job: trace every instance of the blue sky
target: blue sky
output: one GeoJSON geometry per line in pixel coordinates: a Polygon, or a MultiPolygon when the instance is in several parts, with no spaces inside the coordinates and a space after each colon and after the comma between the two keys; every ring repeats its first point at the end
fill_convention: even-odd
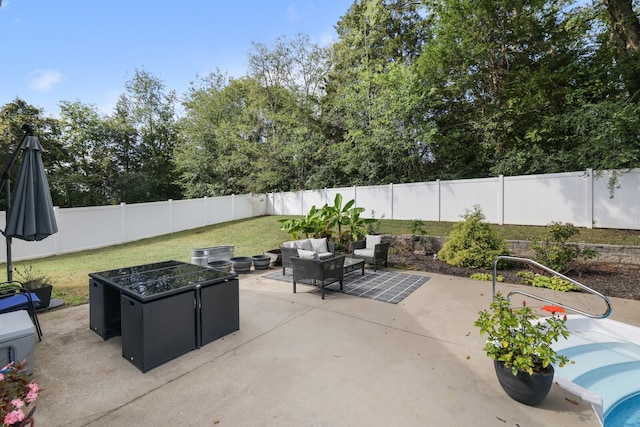
{"type": "Polygon", "coordinates": [[[0,75],[0,107],[19,97],[29,104],[45,109],[45,115],[58,116],[60,101],[76,101],[94,105],[106,113],[111,113],[118,96],[123,92],[125,82],[131,79],[136,69],[145,70],[161,80],[168,90],[174,90],[181,96],[198,76],[204,76],[217,68],[235,77],[246,75],[247,54],[252,50],[252,42],[270,44],[283,35],[291,39],[298,33],[307,34],[313,42],[324,46],[337,38],[334,27],[352,4],[352,0],[143,0],[0,0],[0,53],[2,68],[0,75]]]}

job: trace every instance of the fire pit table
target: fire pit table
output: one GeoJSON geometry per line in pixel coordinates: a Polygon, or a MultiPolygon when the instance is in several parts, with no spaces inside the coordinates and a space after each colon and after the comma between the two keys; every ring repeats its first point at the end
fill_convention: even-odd
{"type": "Polygon", "coordinates": [[[89,274],[90,308],[90,328],[105,340],[114,336],[122,335],[122,355],[143,372],[217,339],[239,329],[239,295],[237,274],[207,268],[203,266],[174,261],[155,263],[89,274]]]}

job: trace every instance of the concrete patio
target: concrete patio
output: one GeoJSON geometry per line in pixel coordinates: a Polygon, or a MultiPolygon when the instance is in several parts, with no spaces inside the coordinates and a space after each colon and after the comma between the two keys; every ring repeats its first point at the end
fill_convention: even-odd
{"type": "MultiPolygon", "coordinates": [[[[42,388],[35,416],[37,426],[177,426],[505,426],[600,425],[591,407],[555,384],[547,399],[538,407],[529,407],[511,400],[498,385],[492,362],[482,351],[483,339],[473,325],[478,311],[489,306],[492,283],[426,273],[431,279],[397,305],[331,292],[322,300],[317,289],[299,284],[296,295],[287,283],[264,278],[262,271],[240,275],[240,330],[143,374],[122,356],[119,336],[105,341],[89,329],[89,305],[46,312],[39,316],[44,335],[42,341],[36,343],[34,378],[42,388]]],[[[613,319],[640,326],[640,301],[613,299],[613,319]]],[[[601,312],[601,306],[586,294],[570,294],[571,304],[601,312]]],[[[502,289],[515,287],[501,284],[502,289]]]]}

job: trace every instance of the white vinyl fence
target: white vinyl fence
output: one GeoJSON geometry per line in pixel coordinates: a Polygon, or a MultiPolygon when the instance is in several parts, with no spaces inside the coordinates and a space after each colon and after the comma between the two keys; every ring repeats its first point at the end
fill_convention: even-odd
{"type": "Polygon", "coordinates": [[[457,180],[361,187],[351,187],[268,194],[268,213],[272,215],[305,215],[313,205],[319,208],[326,204],[332,205],[336,194],[342,194],[344,203],[352,199],[356,200],[356,206],[365,208],[366,212],[362,216],[388,219],[457,222],[465,212],[477,205],[481,208],[488,222],[498,224],[527,225],[547,225],[553,222],[568,222],[580,227],[594,228],[640,229],[640,168],[621,172],[612,198],[608,185],[612,173],[604,172],[596,176],[591,170],[567,173],[457,180]]]}
{"type": "MultiPolygon", "coordinates": [[[[477,205],[481,208],[488,222],[498,224],[533,225],[546,225],[552,222],[568,222],[580,227],[592,227],[640,230],[640,168],[621,173],[612,197],[607,184],[612,173],[604,172],[598,176],[590,171],[538,175],[443,181],[358,187],[351,187],[251,195],[241,195],[113,206],[55,209],[59,232],[39,242],[27,242],[13,238],[12,252],[13,260],[30,259],[103,247],[234,220],[264,215],[306,215],[313,205],[319,208],[326,204],[333,205],[334,198],[339,192],[343,197],[343,204],[354,198],[357,206],[367,209],[362,217],[388,219],[457,222],[465,212],[477,205]]],[[[3,243],[0,249],[0,262],[6,262],[6,249],[3,243]]],[[[0,224],[6,224],[5,213],[0,212],[0,224]]]]}
{"type": "MultiPolygon", "coordinates": [[[[194,228],[240,219],[266,215],[266,195],[234,195],[230,196],[134,204],[124,204],[112,206],[54,209],[59,232],[39,242],[28,242],[18,239],[12,239],[12,260],[17,261],[104,247],[194,228]]],[[[6,246],[3,238],[0,253],[0,262],[6,262],[6,246]]],[[[0,222],[6,224],[6,212],[0,212],[0,222]]]]}

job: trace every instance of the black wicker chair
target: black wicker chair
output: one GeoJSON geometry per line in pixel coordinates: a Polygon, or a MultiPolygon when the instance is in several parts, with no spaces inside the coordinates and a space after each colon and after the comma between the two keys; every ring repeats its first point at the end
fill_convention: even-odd
{"type": "Polygon", "coordinates": [[[293,293],[296,293],[296,282],[304,280],[310,280],[312,285],[320,286],[322,299],[324,299],[324,287],[332,283],[339,282],[341,292],[343,289],[344,263],[345,255],[338,256],[322,260],[305,259],[297,257],[291,257],[293,272],[293,293]]]}
{"type": "Polygon", "coordinates": [[[387,262],[388,252],[390,244],[388,242],[376,244],[373,249],[367,249],[365,240],[352,242],[352,252],[351,257],[363,259],[368,264],[372,265],[375,272],[379,264],[384,264],[385,269],[387,266],[387,262]]]}
{"type": "Polygon", "coordinates": [[[4,282],[0,283],[0,313],[4,313],[26,309],[35,327],[39,340],[41,340],[42,333],[37,316],[36,309],[39,305],[40,301],[38,297],[24,288],[20,282],[14,281],[10,282],[4,282]]]}

